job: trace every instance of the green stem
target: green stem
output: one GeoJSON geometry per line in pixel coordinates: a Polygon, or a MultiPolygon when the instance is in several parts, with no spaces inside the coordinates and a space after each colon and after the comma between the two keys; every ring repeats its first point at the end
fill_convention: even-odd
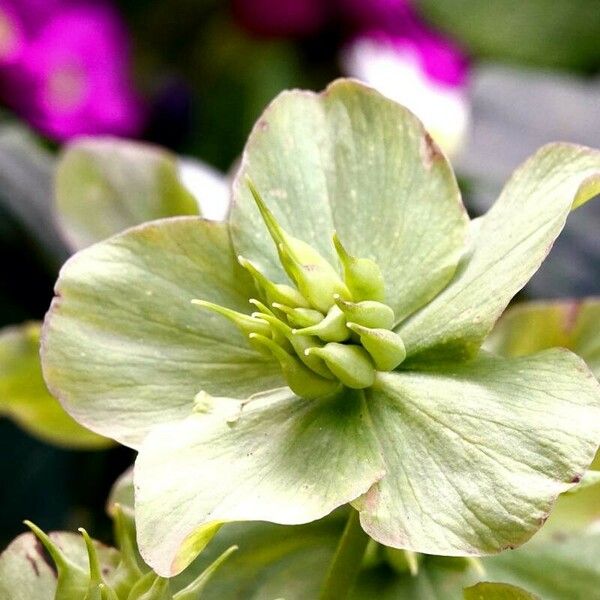
{"type": "Polygon", "coordinates": [[[359,571],[369,538],[360,525],[359,514],[355,509],[351,508],[351,512],[326,576],[319,600],[343,600],[347,598],[352,589],[359,571]]]}

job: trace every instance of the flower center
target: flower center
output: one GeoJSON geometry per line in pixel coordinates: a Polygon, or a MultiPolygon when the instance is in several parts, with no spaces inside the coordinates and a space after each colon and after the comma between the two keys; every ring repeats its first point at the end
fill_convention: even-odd
{"type": "Polygon", "coordinates": [[[354,389],[362,389],[372,386],[377,371],[391,371],[404,360],[406,354],[402,338],[392,330],[395,323],[394,311],[384,301],[384,283],[381,271],[375,262],[366,258],[357,258],[347,252],[337,235],[333,232],[333,242],[341,267],[341,273],[308,244],[290,235],[281,227],[252,184],[247,182],[277,249],[282,266],[294,285],[271,282],[251,260],[239,256],[238,261],[254,278],[260,298],[248,299],[257,311],[247,315],[201,300],[192,302],[229,318],[241,329],[253,346],[262,352],[272,354],[279,362],[289,387],[302,398],[314,398],[332,393],[342,385],[354,389]]]}

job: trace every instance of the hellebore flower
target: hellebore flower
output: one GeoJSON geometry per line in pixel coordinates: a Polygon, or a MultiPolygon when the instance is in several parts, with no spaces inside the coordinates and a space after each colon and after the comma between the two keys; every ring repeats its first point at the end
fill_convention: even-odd
{"type": "Polygon", "coordinates": [[[405,105],[419,117],[434,138],[447,153],[454,154],[460,147],[468,128],[470,109],[467,84],[469,67],[467,58],[454,43],[420,23],[412,13],[406,13],[405,20],[400,21],[397,30],[386,28],[376,28],[361,32],[342,49],[340,57],[342,68],[345,74],[356,78],[372,86],[385,95],[405,105]]]}
{"type": "Polygon", "coordinates": [[[328,3],[321,0],[233,0],[233,10],[237,20],[248,30],[263,36],[299,36],[313,34],[325,24],[329,11],[328,3]]]}
{"type": "Polygon", "coordinates": [[[293,525],[318,519],[342,504],[353,503],[365,532],[386,545],[430,554],[473,555],[492,553],[523,543],[543,524],[557,495],[578,481],[592,460],[600,438],[600,388],[582,360],[566,350],[556,349],[520,358],[504,358],[480,351],[481,344],[510,300],[538,268],[571,211],[600,189],[600,152],[562,143],[543,147],[512,176],[493,209],[469,223],[450,164],[410,111],[357,82],[340,80],[320,95],[299,91],[280,94],[252,131],[233,189],[234,201],[227,224],[187,216],[145,224],[79,252],[63,267],[43,333],[42,360],[47,384],[72,416],[91,429],[140,450],[135,469],[137,536],[143,556],[161,576],[184,569],[222,522],[250,519],[293,525]]]}
{"type": "Polygon", "coordinates": [[[77,135],[105,133],[119,135],[134,135],[139,133],[143,118],[140,101],[133,88],[130,74],[128,36],[118,15],[109,5],[71,2],[53,4],[53,10],[49,9],[33,18],[31,11],[19,10],[7,2],[0,5],[0,26],[4,31],[6,59],[1,63],[4,67],[0,72],[0,84],[4,101],[37,129],[60,141],[77,135]]]}

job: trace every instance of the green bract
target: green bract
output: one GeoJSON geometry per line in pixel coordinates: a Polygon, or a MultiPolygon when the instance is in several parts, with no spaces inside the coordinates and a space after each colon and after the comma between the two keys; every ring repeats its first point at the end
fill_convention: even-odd
{"type": "Polygon", "coordinates": [[[433,554],[474,555],[496,552],[526,542],[545,520],[557,495],[581,479],[600,441],[600,388],[583,361],[566,350],[549,350],[525,357],[498,357],[479,348],[509,301],[538,268],[572,207],[581,205],[600,189],[600,152],[566,144],[545,146],[510,178],[496,205],[483,217],[469,223],[449,164],[411,112],[358,83],[338,80],[322,94],[291,92],[280,95],[252,131],[235,184],[230,223],[209,222],[198,218],[174,218],[138,227],[80,252],[64,266],[46,322],[42,354],[46,381],[70,413],[84,425],[140,450],[135,470],[137,536],[143,556],[160,575],[176,574],[189,563],[223,521],[264,520],[290,525],[318,519],[344,503],[352,503],[360,512],[362,527],[376,540],[388,546],[433,554]]]}

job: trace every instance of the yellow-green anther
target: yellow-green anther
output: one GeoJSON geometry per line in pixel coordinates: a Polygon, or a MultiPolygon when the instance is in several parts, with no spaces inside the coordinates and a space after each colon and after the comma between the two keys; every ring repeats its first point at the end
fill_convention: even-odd
{"type": "Polygon", "coordinates": [[[271,326],[288,340],[296,354],[305,365],[326,379],[334,379],[332,374],[322,359],[313,355],[306,355],[304,350],[316,346],[323,346],[322,342],[316,337],[300,335],[296,335],[288,325],[273,315],[261,315],[271,326]]]}
{"type": "Polygon", "coordinates": [[[312,335],[317,336],[324,341],[329,342],[341,342],[347,340],[350,336],[350,332],[346,326],[346,318],[344,314],[338,306],[333,305],[328,312],[324,319],[317,324],[309,327],[294,330],[294,334],[305,335],[312,335]]]}
{"type": "Polygon", "coordinates": [[[224,552],[213,562],[193,581],[183,589],[178,592],[173,596],[173,600],[198,600],[202,591],[212,576],[229,557],[234,552],[238,549],[238,546],[233,545],[224,552]]]}
{"type": "Polygon", "coordinates": [[[259,288],[263,291],[270,305],[275,302],[281,303],[289,306],[309,308],[310,304],[297,289],[285,284],[277,284],[272,282],[263,274],[258,269],[252,262],[239,255],[238,260],[239,264],[251,274],[259,288]]]}
{"type": "Polygon", "coordinates": [[[393,327],[395,318],[393,310],[388,306],[380,302],[374,301],[349,302],[336,295],[335,300],[337,305],[345,314],[347,320],[365,327],[389,329],[393,327]]]}
{"type": "Polygon", "coordinates": [[[250,334],[250,337],[258,343],[261,343],[271,351],[273,355],[279,362],[288,385],[298,396],[309,399],[316,398],[328,395],[334,392],[339,387],[338,382],[326,379],[318,375],[306,366],[296,357],[288,353],[279,346],[272,339],[256,334],[250,334]]]}
{"type": "Polygon", "coordinates": [[[383,275],[378,265],[370,259],[354,257],[347,252],[336,233],[333,234],[333,242],[343,270],[344,280],[355,301],[371,300],[383,302],[385,299],[385,287],[383,275]]]}
{"type": "Polygon", "coordinates": [[[89,577],[89,573],[69,559],[47,534],[30,521],[23,521],[33,532],[43,545],[54,562],[57,570],[57,585],[55,593],[55,600],[72,600],[75,598],[85,598],[88,589],[89,577]]]}
{"type": "Polygon", "coordinates": [[[370,387],[374,383],[376,372],[375,367],[369,355],[365,349],[357,345],[349,344],[329,343],[321,348],[311,348],[306,351],[309,354],[315,354],[323,359],[334,375],[345,385],[350,388],[359,389],[370,387]]]}
{"type": "Polygon", "coordinates": [[[245,336],[251,333],[259,333],[262,335],[269,335],[270,331],[268,326],[262,321],[253,317],[204,300],[195,299],[190,302],[195,305],[200,306],[227,318],[235,324],[245,336]]]}
{"type": "Polygon", "coordinates": [[[277,303],[273,303],[273,307],[285,314],[290,324],[295,327],[308,327],[316,324],[323,320],[324,316],[321,312],[313,309],[301,308],[291,308],[282,304],[277,303]]]}
{"type": "Polygon", "coordinates": [[[360,336],[360,341],[362,345],[370,354],[378,370],[383,371],[390,371],[394,369],[406,359],[406,350],[402,338],[397,334],[387,329],[375,328],[368,328],[348,321],[347,327],[360,336]]]}

